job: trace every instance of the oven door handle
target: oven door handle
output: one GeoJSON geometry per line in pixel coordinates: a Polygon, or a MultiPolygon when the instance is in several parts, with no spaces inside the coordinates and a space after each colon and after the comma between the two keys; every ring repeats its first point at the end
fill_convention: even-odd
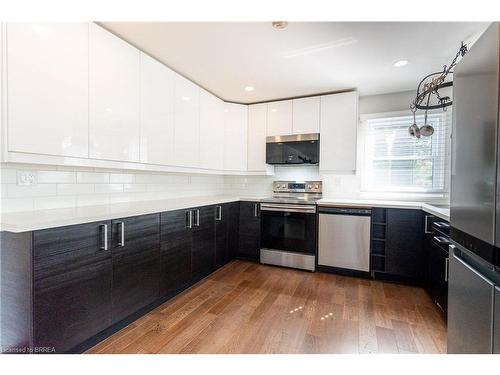
{"type": "Polygon", "coordinates": [[[261,211],[287,212],[308,213],[316,213],[316,208],[315,206],[295,205],[279,205],[261,203],[261,211]]]}

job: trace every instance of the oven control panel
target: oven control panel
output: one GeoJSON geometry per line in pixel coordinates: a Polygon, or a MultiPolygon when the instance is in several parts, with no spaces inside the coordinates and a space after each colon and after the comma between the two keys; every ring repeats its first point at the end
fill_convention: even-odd
{"type": "Polygon", "coordinates": [[[276,193],[322,193],[322,181],[273,181],[273,191],[276,193]]]}

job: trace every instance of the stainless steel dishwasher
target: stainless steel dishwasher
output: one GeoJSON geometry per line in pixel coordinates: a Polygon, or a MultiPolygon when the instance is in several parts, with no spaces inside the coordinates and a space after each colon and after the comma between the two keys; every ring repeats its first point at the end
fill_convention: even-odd
{"type": "Polygon", "coordinates": [[[370,242],[371,220],[371,209],[361,208],[341,208],[319,207],[319,230],[318,263],[318,267],[327,267],[338,269],[366,272],[370,272],[370,242]]]}

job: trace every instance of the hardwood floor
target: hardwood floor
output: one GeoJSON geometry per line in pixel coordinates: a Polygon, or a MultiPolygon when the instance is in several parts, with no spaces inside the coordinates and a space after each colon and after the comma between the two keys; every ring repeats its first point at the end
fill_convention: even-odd
{"type": "Polygon", "coordinates": [[[148,314],[89,350],[88,353],[446,353],[446,326],[443,318],[423,289],[382,282],[321,273],[315,273],[275,267],[240,261],[233,261],[195,286],[157,308],[148,314]]]}

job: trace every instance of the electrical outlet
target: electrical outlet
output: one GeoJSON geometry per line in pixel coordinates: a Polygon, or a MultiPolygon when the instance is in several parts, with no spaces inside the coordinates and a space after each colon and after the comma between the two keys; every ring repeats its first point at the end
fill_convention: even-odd
{"type": "Polygon", "coordinates": [[[17,185],[22,186],[31,186],[36,185],[37,181],[36,174],[36,172],[32,171],[18,171],[17,176],[17,185]]]}

